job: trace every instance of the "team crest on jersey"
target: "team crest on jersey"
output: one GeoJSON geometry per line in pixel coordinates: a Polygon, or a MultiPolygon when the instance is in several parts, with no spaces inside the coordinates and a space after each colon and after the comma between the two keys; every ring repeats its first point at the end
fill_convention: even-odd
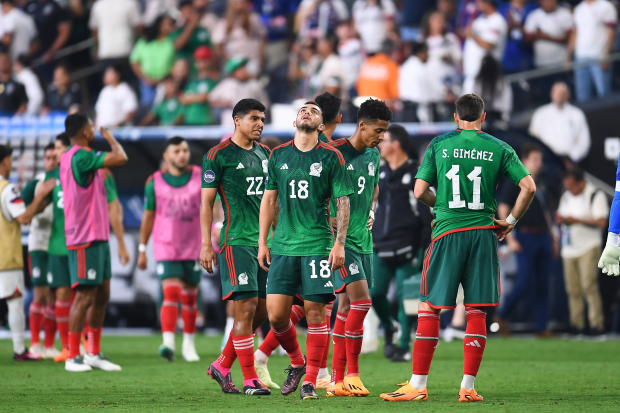
{"type": "Polygon", "coordinates": [[[204,172],[203,178],[205,182],[210,183],[214,181],[215,179],[215,174],[212,170],[208,170],[204,172]]]}
{"type": "Polygon", "coordinates": [[[263,173],[267,174],[268,172],[268,160],[262,160],[262,165],[263,173]]]}
{"type": "Polygon", "coordinates": [[[368,164],[368,175],[371,176],[375,176],[375,166],[372,162],[368,164]]]}
{"type": "Polygon", "coordinates": [[[238,276],[239,284],[240,285],[247,285],[248,283],[248,277],[246,273],[244,272],[238,276]]]}
{"type": "Polygon", "coordinates": [[[351,263],[349,267],[349,272],[350,270],[351,275],[358,274],[359,274],[359,269],[356,263],[351,263]]]}
{"type": "Polygon", "coordinates": [[[47,275],[47,280],[50,285],[53,281],[53,274],[50,272],[48,272],[47,275]]]}
{"type": "Polygon", "coordinates": [[[311,165],[309,173],[312,176],[320,177],[320,176],[322,169],[322,163],[318,162],[320,163],[315,163],[311,165]]]}

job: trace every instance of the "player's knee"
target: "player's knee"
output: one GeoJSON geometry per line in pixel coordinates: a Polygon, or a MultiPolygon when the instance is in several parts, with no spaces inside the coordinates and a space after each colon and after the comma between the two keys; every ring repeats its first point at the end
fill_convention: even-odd
{"type": "Polygon", "coordinates": [[[283,328],[287,326],[290,320],[290,314],[278,313],[270,312],[268,317],[270,322],[275,329],[279,329],[283,328]]]}
{"type": "Polygon", "coordinates": [[[338,308],[338,312],[342,314],[346,315],[349,313],[350,309],[350,302],[347,300],[339,300],[338,308]]]}
{"type": "Polygon", "coordinates": [[[306,315],[307,323],[310,324],[319,324],[325,321],[323,316],[324,312],[320,307],[316,306],[309,307],[311,308],[306,307],[306,315]]]}

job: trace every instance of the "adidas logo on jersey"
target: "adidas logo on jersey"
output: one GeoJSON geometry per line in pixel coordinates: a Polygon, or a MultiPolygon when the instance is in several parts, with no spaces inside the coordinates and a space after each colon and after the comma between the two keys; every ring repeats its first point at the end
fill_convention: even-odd
{"type": "Polygon", "coordinates": [[[479,348],[483,347],[479,344],[478,340],[474,340],[474,341],[467,343],[466,346],[479,347],[479,348]]]}
{"type": "Polygon", "coordinates": [[[241,163],[239,163],[236,169],[244,169],[244,165],[241,163]]]}
{"type": "Polygon", "coordinates": [[[347,168],[347,170],[354,170],[353,166],[350,164],[349,165],[347,168]]]}
{"type": "Polygon", "coordinates": [[[329,281],[323,286],[326,287],[333,287],[333,283],[332,285],[331,281],[329,281]]]}
{"type": "Polygon", "coordinates": [[[285,164],[279,169],[283,170],[287,170],[289,169],[287,164],[285,164]]]}

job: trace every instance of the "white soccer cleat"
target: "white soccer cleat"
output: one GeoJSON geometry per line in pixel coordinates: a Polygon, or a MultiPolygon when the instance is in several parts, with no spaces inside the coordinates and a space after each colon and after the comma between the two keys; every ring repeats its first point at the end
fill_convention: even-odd
{"type": "Polygon", "coordinates": [[[326,375],[328,376],[317,377],[316,384],[316,389],[326,389],[328,388],[330,384],[331,377],[330,375],[326,375]]]}
{"type": "Polygon", "coordinates": [[[49,347],[51,348],[44,348],[42,354],[41,354],[43,359],[53,359],[59,355],[60,355],[60,351],[58,350],[54,347],[49,347]]]}
{"type": "Polygon", "coordinates": [[[188,362],[196,362],[200,361],[200,358],[197,353],[193,342],[188,342],[184,341],[183,343],[182,350],[182,355],[184,360],[188,362]]]}
{"type": "Polygon", "coordinates": [[[85,364],[84,360],[82,356],[77,356],[72,359],[67,359],[65,363],[65,370],[69,372],[83,372],[92,371],[92,366],[85,364]]]}
{"type": "Polygon", "coordinates": [[[105,357],[100,353],[96,355],[92,355],[87,353],[84,357],[84,363],[93,368],[96,368],[105,371],[121,371],[121,367],[118,365],[111,362],[105,357]]]}
{"type": "Polygon", "coordinates": [[[280,386],[271,380],[269,371],[266,365],[262,363],[255,361],[255,364],[254,364],[258,377],[263,384],[269,388],[279,390],[280,386]]]}
{"type": "Polygon", "coordinates": [[[41,345],[42,344],[35,344],[30,346],[29,351],[31,354],[40,358],[44,357],[43,356],[43,349],[41,345]]]}

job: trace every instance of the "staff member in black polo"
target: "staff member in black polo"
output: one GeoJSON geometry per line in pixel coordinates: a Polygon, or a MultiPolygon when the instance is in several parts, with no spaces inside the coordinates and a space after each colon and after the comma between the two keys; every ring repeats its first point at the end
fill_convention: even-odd
{"type": "Polygon", "coordinates": [[[418,202],[413,193],[418,166],[417,162],[409,158],[410,136],[402,126],[392,124],[387,130],[383,141],[378,145],[384,164],[380,169],[379,196],[373,228],[373,242],[374,246],[373,265],[374,286],[370,291],[373,306],[380,320],[385,333],[384,355],[394,361],[411,361],[410,344],[412,318],[404,314],[402,281],[421,271],[423,249],[430,241],[430,224],[432,217],[429,208],[418,202]],[[397,285],[398,319],[402,329],[401,337],[397,347],[393,342],[393,336],[396,331],[390,309],[391,305],[386,297],[390,283],[395,276],[397,285]]]}
{"type": "Polygon", "coordinates": [[[11,60],[7,52],[1,50],[0,55],[0,115],[10,115],[21,114],[26,112],[28,100],[24,85],[12,79],[12,69],[11,60]]]}

